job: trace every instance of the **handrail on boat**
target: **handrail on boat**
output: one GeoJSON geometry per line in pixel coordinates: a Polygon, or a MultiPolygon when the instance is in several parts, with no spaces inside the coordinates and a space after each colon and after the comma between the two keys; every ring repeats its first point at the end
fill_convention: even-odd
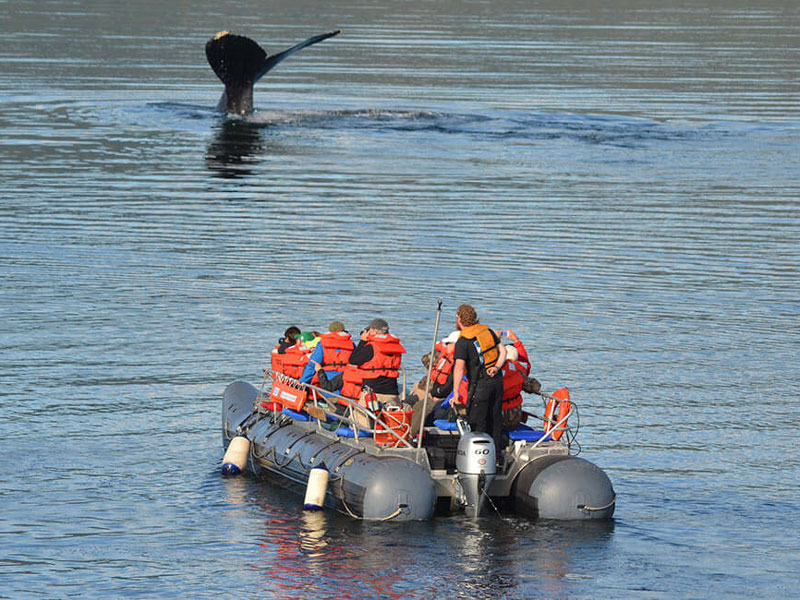
{"type": "MultiPolygon", "coordinates": [[[[264,402],[270,402],[270,396],[263,394],[267,379],[278,379],[289,382],[295,387],[311,392],[310,398],[306,400],[306,405],[310,401],[313,406],[325,412],[326,417],[331,417],[347,425],[353,430],[355,443],[360,444],[360,432],[371,433],[374,439],[375,433],[390,434],[398,440],[393,447],[415,448],[410,442],[404,438],[377,413],[360,405],[352,399],[307,383],[303,383],[296,379],[268,368],[264,372],[261,388],[255,401],[257,409],[264,402]],[[347,405],[345,415],[334,414],[319,405],[319,399],[336,402],[347,405]],[[376,423],[374,427],[366,427],[358,423],[355,416],[359,414],[364,421],[376,423]],[[383,429],[378,429],[378,423],[383,429]]],[[[317,422],[317,429],[324,430],[322,423],[319,418],[314,417],[317,422]]],[[[274,417],[282,411],[275,410],[275,402],[272,410],[274,417]]],[[[405,371],[403,371],[403,389],[405,392],[405,371]]]]}
{"type": "Polygon", "coordinates": [[[572,415],[577,413],[577,408],[575,404],[571,402],[569,410],[565,416],[555,421],[543,417],[543,420],[547,420],[553,425],[547,430],[547,434],[532,444],[531,449],[535,448],[548,439],[552,440],[551,434],[560,429],[567,438],[568,444],[569,447],[569,427],[564,427],[568,420],[572,415]]]}
{"type": "MultiPolygon", "coordinates": [[[[569,410],[565,416],[557,420],[549,419],[545,416],[540,416],[525,412],[528,415],[549,423],[550,427],[545,428],[547,434],[532,444],[531,449],[535,448],[546,441],[556,441],[560,442],[560,440],[554,440],[550,435],[556,431],[561,430],[567,441],[566,445],[569,447],[574,440],[574,435],[571,436],[571,429],[567,424],[568,420],[574,415],[578,415],[578,408],[574,401],[570,400],[570,405],[569,410]]],[[[560,400],[544,393],[540,393],[540,395],[545,402],[552,400],[560,400]]]]}

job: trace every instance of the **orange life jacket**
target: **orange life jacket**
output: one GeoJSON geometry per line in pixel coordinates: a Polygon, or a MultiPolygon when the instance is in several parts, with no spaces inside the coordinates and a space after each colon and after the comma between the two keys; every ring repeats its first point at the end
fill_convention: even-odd
{"type": "Polygon", "coordinates": [[[523,384],[527,374],[523,364],[518,361],[506,361],[502,368],[503,376],[503,389],[504,387],[502,410],[509,410],[521,406],[523,401],[521,393],[523,384]]]}
{"type": "Polygon", "coordinates": [[[328,371],[335,371],[339,372],[343,371],[354,348],[354,344],[350,334],[346,332],[329,332],[322,335],[319,342],[323,348],[323,357],[321,363],[321,369],[328,371]]]}
{"type": "Polygon", "coordinates": [[[366,341],[373,347],[373,357],[368,361],[360,365],[346,365],[343,374],[343,384],[340,394],[345,397],[357,399],[360,395],[364,379],[374,379],[380,376],[394,378],[399,377],[399,371],[403,354],[405,350],[398,338],[387,333],[369,336],[366,341]]]}
{"type": "Polygon", "coordinates": [[[288,348],[282,356],[280,361],[282,369],[281,372],[287,376],[296,379],[300,378],[306,365],[309,361],[309,356],[313,349],[307,347],[301,342],[288,348]]]}
{"type": "Polygon", "coordinates": [[[441,350],[439,359],[433,367],[431,373],[431,380],[436,384],[444,385],[447,381],[448,377],[452,371],[454,360],[454,356],[455,344],[449,344],[441,350]]]}
{"type": "Polygon", "coordinates": [[[398,378],[401,364],[402,356],[406,351],[398,338],[388,333],[383,334],[376,334],[368,337],[367,342],[371,344],[373,348],[373,358],[359,366],[360,370],[364,372],[364,379],[372,379],[380,377],[398,378]]]}
{"type": "Polygon", "coordinates": [[[451,406],[453,403],[466,406],[467,402],[468,395],[469,389],[469,384],[468,380],[463,376],[461,383],[458,389],[458,395],[451,398],[451,406]]]}
{"type": "MultiPolygon", "coordinates": [[[[357,399],[360,395],[363,384],[363,373],[357,365],[347,364],[343,371],[343,384],[341,389],[339,392],[340,395],[351,399],[357,399]]],[[[346,402],[338,401],[341,404],[346,404],[346,402]]]]}
{"type": "Polygon", "coordinates": [[[492,333],[488,326],[484,324],[478,323],[461,330],[460,337],[472,340],[478,350],[480,361],[484,369],[488,369],[495,365],[499,357],[499,351],[498,346],[492,333]]]}
{"type": "Polygon", "coordinates": [[[279,373],[283,373],[283,362],[282,360],[284,355],[278,352],[278,346],[274,347],[270,354],[270,368],[271,370],[279,373]]]}

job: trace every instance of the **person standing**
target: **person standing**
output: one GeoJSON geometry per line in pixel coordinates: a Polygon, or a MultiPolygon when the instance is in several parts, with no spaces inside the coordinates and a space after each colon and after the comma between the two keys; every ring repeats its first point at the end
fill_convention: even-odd
{"type": "Polygon", "coordinates": [[[486,325],[479,323],[476,311],[471,305],[463,304],[458,307],[456,325],[461,333],[456,343],[454,353],[453,381],[460,381],[465,374],[469,383],[467,405],[467,418],[472,431],[488,433],[495,442],[497,460],[500,461],[502,456],[502,411],[503,383],[502,368],[506,360],[506,351],[494,331],[486,325]]]}

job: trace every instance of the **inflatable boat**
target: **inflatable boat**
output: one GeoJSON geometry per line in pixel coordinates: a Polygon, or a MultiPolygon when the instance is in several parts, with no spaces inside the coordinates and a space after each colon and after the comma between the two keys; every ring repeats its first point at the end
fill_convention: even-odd
{"type": "Polygon", "coordinates": [[[494,510],[535,518],[567,520],[611,519],[617,498],[609,478],[599,467],[575,455],[577,445],[568,423],[577,410],[565,387],[545,399],[547,416],[540,431],[524,424],[508,434],[508,444],[497,458],[491,436],[473,431],[462,421],[437,420],[410,437],[411,411],[373,411],[345,398],[267,369],[260,391],[247,382],[236,381],[225,388],[222,409],[223,474],[234,475],[246,470],[304,495],[306,509],[333,508],[354,518],[375,521],[427,520],[435,515],[463,511],[473,518],[494,510]]]}

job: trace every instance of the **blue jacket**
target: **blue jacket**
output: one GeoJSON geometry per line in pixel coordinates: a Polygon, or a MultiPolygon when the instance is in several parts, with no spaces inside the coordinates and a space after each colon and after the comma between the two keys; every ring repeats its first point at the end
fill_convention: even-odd
{"type": "MultiPolygon", "coordinates": [[[[309,362],[305,367],[299,381],[303,383],[310,383],[315,375],[316,367],[313,361],[322,364],[324,353],[322,343],[317,343],[317,344],[309,357],[309,362]]],[[[340,374],[342,371],[330,370],[324,370],[329,380],[340,374]]]]}

